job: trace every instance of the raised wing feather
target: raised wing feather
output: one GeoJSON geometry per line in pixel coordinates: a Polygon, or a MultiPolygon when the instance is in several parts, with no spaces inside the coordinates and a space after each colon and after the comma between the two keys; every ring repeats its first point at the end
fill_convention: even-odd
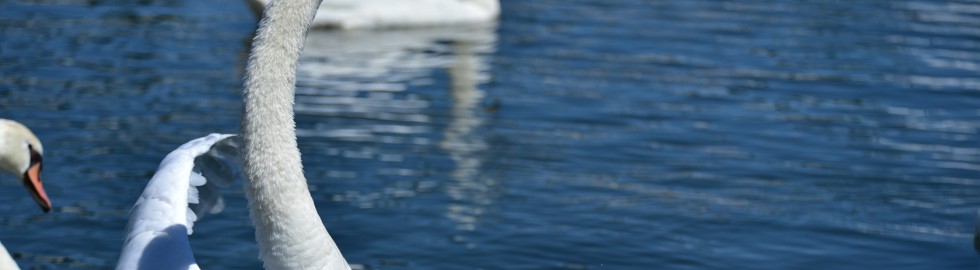
{"type": "Polygon", "coordinates": [[[2,244],[0,244],[0,269],[9,270],[18,270],[20,269],[14,260],[2,244]]]}
{"type": "Polygon", "coordinates": [[[233,181],[235,173],[227,164],[237,162],[236,145],[233,135],[223,134],[213,134],[187,142],[179,147],[164,158],[157,171],[151,179],[131,211],[121,256],[116,269],[198,269],[189,244],[188,235],[192,233],[193,223],[205,214],[221,212],[223,205],[220,195],[213,186],[227,186],[233,181]]]}

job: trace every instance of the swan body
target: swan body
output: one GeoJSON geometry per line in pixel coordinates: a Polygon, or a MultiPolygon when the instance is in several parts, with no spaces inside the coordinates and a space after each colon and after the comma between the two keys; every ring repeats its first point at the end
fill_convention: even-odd
{"type": "Polygon", "coordinates": [[[231,143],[230,134],[212,134],[188,142],[179,147],[164,158],[156,172],[131,210],[122,252],[116,269],[200,269],[195,262],[188,238],[197,219],[205,214],[219,212],[224,207],[221,198],[205,189],[205,184],[227,185],[233,178],[233,174],[217,161],[229,162],[233,160],[232,155],[211,150],[231,143]],[[197,159],[202,166],[194,166],[197,159]]]}
{"type": "MultiPolygon", "coordinates": [[[[51,210],[51,203],[44,190],[40,177],[43,147],[39,139],[24,125],[12,120],[0,119],[0,168],[19,177],[32,196],[45,213],[51,210]]],[[[19,269],[3,245],[0,243],[0,270],[19,269]]]]}
{"type": "MultiPolygon", "coordinates": [[[[323,0],[312,25],[319,28],[358,29],[397,28],[442,25],[467,24],[485,22],[496,20],[500,12],[500,5],[498,0],[323,0]]],[[[260,14],[261,8],[267,4],[268,0],[251,0],[251,6],[260,14]]]]}

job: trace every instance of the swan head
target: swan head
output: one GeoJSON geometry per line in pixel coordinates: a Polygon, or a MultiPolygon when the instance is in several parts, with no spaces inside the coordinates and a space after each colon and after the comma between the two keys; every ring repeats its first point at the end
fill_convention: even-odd
{"type": "Polygon", "coordinates": [[[39,139],[25,126],[15,121],[3,119],[0,119],[0,168],[6,171],[10,172],[19,177],[34,199],[40,206],[45,213],[51,210],[51,203],[46,194],[43,187],[40,174],[42,166],[42,161],[43,147],[39,139]]]}

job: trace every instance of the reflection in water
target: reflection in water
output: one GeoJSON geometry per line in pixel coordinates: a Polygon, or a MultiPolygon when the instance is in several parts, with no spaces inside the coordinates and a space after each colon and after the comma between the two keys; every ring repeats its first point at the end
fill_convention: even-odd
{"type": "Polygon", "coordinates": [[[448,206],[447,217],[457,223],[457,228],[463,230],[475,230],[478,218],[484,211],[482,206],[492,204],[493,199],[489,194],[490,188],[496,181],[480,174],[484,156],[483,152],[488,146],[483,136],[477,132],[483,123],[483,119],[476,111],[485,95],[478,87],[480,83],[486,81],[487,77],[480,77],[486,68],[480,55],[486,48],[469,41],[462,41],[454,44],[455,60],[450,68],[451,92],[452,101],[449,124],[444,131],[443,139],[438,146],[447,151],[456,165],[451,175],[453,182],[446,188],[448,195],[455,201],[448,206]]]}
{"type": "MultiPolygon", "coordinates": [[[[300,86],[297,90],[296,112],[300,120],[297,136],[314,137],[356,142],[429,146],[434,135],[432,127],[446,125],[437,147],[446,151],[455,165],[445,189],[452,202],[447,207],[446,217],[455,223],[459,230],[474,230],[477,219],[484,211],[481,207],[492,203],[492,198],[486,194],[493,180],[483,178],[480,174],[483,150],[487,149],[487,144],[482,136],[476,133],[484,122],[478,111],[485,94],[477,86],[489,79],[485,57],[495,50],[495,24],[445,28],[410,29],[395,31],[315,31],[310,34],[299,69],[300,86]],[[430,99],[440,97],[440,93],[427,93],[420,88],[436,83],[438,74],[448,69],[450,91],[446,101],[430,99]],[[440,110],[433,103],[449,104],[449,113],[440,110]]],[[[381,153],[375,146],[358,150],[346,150],[341,155],[346,158],[366,159],[376,156],[385,162],[401,162],[400,153],[381,153]]],[[[387,169],[382,174],[412,175],[412,169],[387,169]]],[[[384,191],[398,197],[414,196],[415,190],[384,191]]],[[[364,197],[383,198],[379,194],[358,196],[362,202],[364,197]]],[[[372,204],[361,204],[367,208],[372,204]]]]}
{"type": "Polygon", "coordinates": [[[433,84],[432,72],[436,69],[445,68],[455,61],[452,53],[454,44],[467,43],[486,52],[490,50],[495,39],[495,25],[475,25],[462,27],[411,29],[396,31],[315,31],[310,32],[299,70],[300,86],[297,90],[296,111],[298,115],[312,115],[364,119],[361,126],[334,127],[321,124],[309,129],[297,130],[299,136],[320,136],[359,141],[371,141],[386,140],[391,143],[405,143],[428,144],[428,139],[410,134],[428,133],[431,116],[424,111],[432,106],[423,96],[407,90],[415,86],[433,84]],[[381,134],[409,135],[409,138],[385,136],[381,134]]]}

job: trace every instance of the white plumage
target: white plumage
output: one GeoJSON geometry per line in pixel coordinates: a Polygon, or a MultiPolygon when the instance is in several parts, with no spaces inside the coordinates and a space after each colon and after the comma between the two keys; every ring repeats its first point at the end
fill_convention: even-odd
{"type": "MultiPolygon", "coordinates": [[[[318,10],[313,22],[313,27],[324,28],[353,29],[384,28],[395,28],[442,25],[466,24],[493,21],[499,16],[500,10],[499,0],[324,0],[318,10]]],[[[262,8],[267,4],[269,0],[249,0],[257,13],[261,13],[262,8]]]]}
{"type": "Polygon", "coordinates": [[[193,223],[202,215],[221,211],[223,204],[220,197],[212,192],[201,192],[205,184],[214,185],[225,185],[235,178],[233,172],[222,164],[226,162],[232,162],[238,154],[219,151],[233,145],[232,135],[222,134],[214,134],[189,141],[166,156],[163,160],[132,209],[120,259],[116,269],[199,269],[195,261],[189,244],[188,235],[192,233],[193,223]]]}
{"type": "Polygon", "coordinates": [[[286,1],[273,1],[268,4],[256,34],[246,70],[243,95],[244,114],[242,118],[242,157],[245,180],[245,193],[248,200],[251,219],[256,229],[256,238],[260,251],[260,257],[267,269],[349,269],[348,265],[324,226],[311,197],[303,171],[295,133],[294,109],[296,69],[307,31],[319,4],[318,0],[290,0],[286,1]]]}
{"type": "Polygon", "coordinates": [[[0,270],[18,270],[20,269],[16,263],[2,244],[0,244],[0,270]]]}

